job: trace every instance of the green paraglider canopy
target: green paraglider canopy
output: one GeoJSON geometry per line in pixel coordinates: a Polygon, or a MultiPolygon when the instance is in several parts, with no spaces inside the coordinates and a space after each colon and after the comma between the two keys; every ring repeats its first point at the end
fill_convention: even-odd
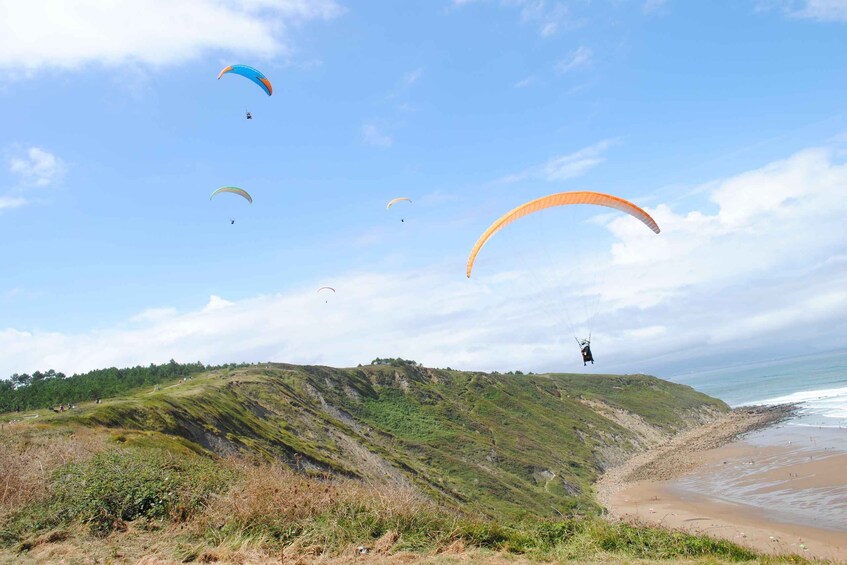
{"type": "Polygon", "coordinates": [[[226,192],[235,194],[239,195],[243,197],[251,203],[253,202],[253,200],[249,193],[242,189],[237,187],[229,186],[225,186],[216,190],[211,194],[210,199],[214,198],[217,194],[226,192]]]}

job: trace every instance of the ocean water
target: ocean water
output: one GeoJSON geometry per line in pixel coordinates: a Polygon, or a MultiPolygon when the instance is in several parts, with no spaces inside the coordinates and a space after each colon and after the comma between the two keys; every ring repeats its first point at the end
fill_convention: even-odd
{"type": "Polygon", "coordinates": [[[732,407],[759,404],[770,405],[786,403],[799,403],[801,407],[800,414],[789,425],[822,427],[847,429],[847,351],[832,352],[735,366],[721,369],[690,373],[668,377],[671,381],[689,385],[699,391],[721,399],[732,407]]]}
{"type": "Polygon", "coordinates": [[[755,447],[756,451],[714,463],[674,481],[674,490],[683,497],[703,497],[756,509],[770,520],[791,524],[799,524],[841,532],[847,531],[847,474],[809,467],[811,462],[842,461],[847,450],[847,350],[744,365],[676,376],[668,380],[689,385],[700,391],[723,400],[732,406],[798,403],[801,411],[795,418],[775,426],[746,435],[744,442],[755,447]]]}

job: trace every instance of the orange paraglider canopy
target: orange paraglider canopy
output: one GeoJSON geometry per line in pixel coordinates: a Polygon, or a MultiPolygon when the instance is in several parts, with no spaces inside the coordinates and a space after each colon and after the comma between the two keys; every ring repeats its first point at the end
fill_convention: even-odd
{"type": "Polygon", "coordinates": [[[648,213],[634,204],[621,198],[607,194],[587,191],[574,191],[554,194],[539,198],[517,207],[501,217],[488,227],[478,240],[472,249],[467,264],[467,275],[469,279],[477,255],[481,249],[492,235],[516,220],[538,211],[552,207],[576,204],[585,204],[603,206],[623,211],[639,220],[656,233],[660,233],[660,228],[648,213]]]}

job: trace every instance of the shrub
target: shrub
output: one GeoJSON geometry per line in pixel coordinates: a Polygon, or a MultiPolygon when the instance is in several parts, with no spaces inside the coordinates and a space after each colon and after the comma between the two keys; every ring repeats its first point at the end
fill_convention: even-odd
{"type": "Polygon", "coordinates": [[[141,518],[169,518],[173,520],[185,520],[202,508],[211,493],[223,491],[231,475],[212,461],[198,457],[172,454],[158,449],[126,449],[107,451],[84,463],[70,465],[58,473],[56,479],[56,500],[69,517],[75,517],[90,525],[93,533],[107,534],[123,521],[131,521],[141,518]]]}
{"type": "Polygon", "coordinates": [[[52,497],[47,502],[31,505],[12,515],[0,531],[1,540],[8,544],[43,530],[75,522],[87,524],[94,535],[105,535],[123,527],[125,522],[141,519],[169,519],[179,521],[187,520],[203,508],[210,495],[223,490],[231,479],[231,473],[211,460],[184,454],[175,455],[160,449],[125,448],[105,451],[88,460],[65,465],[55,472],[51,480],[52,497]]]}

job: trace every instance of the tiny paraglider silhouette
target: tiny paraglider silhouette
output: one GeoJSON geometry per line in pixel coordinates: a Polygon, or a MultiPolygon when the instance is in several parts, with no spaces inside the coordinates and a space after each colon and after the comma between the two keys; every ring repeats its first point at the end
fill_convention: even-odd
{"type": "MultiPolygon", "coordinates": [[[[325,286],[320,288],[316,291],[319,293],[322,291],[327,290],[332,291],[332,293],[335,293],[336,291],[333,287],[325,286]]],[[[325,300],[325,303],[328,303],[328,300],[325,300]]]]}
{"type": "Polygon", "coordinates": [[[248,120],[252,120],[253,118],[251,112],[247,111],[246,112],[246,119],[248,120]]]}
{"type": "MultiPolygon", "coordinates": [[[[210,199],[211,200],[217,195],[221,193],[230,193],[235,194],[241,196],[247,200],[251,205],[253,201],[249,193],[242,189],[237,187],[229,186],[225,186],[216,190],[211,194],[210,199]]],[[[235,223],[235,218],[230,218],[231,226],[235,223]]]]}
{"type": "MultiPolygon", "coordinates": [[[[386,210],[390,210],[393,205],[398,202],[402,201],[406,201],[410,203],[413,201],[410,198],[406,197],[399,197],[393,199],[389,201],[386,207],[386,210]]],[[[404,218],[401,218],[401,222],[404,222],[404,218]]]]}

